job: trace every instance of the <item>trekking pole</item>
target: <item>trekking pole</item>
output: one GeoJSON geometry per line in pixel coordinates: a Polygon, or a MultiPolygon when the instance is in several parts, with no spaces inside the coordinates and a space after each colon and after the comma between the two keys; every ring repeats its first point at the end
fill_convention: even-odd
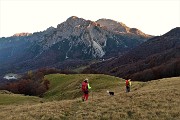
{"type": "Polygon", "coordinates": [[[91,101],[93,101],[93,91],[91,91],[92,92],[92,96],[91,99],[92,97],[91,101]]]}

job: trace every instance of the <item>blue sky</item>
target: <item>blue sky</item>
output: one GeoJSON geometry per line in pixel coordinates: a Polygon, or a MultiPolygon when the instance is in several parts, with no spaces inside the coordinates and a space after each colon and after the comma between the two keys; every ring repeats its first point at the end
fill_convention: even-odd
{"type": "Polygon", "coordinates": [[[0,37],[4,37],[11,36],[16,33],[24,32],[28,32],[32,33],[33,32],[42,31],[51,26],[55,27],[59,24],[63,22],[71,16],[75,16],[86,19],[95,21],[102,18],[112,19],[123,23],[132,28],[135,27],[148,34],[155,35],[161,35],[167,32],[171,29],[175,27],[180,27],[180,0],[0,0],[0,37]]]}

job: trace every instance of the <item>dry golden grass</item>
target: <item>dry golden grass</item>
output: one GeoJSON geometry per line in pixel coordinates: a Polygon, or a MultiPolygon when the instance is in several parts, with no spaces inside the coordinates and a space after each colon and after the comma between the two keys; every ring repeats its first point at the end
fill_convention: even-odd
{"type": "Polygon", "coordinates": [[[173,78],[168,78],[160,80],[152,81],[144,83],[140,82],[132,82],[132,91],[129,93],[125,93],[124,86],[122,86],[123,81],[117,87],[110,89],[115,92],[115,96],[110,96],[106,93],[106,89],[102,89],[98,91],[94,92],[94,91],[90,93],[89,101],[83,102],[82,103],[81,98],[77,98],[72,100],[67,100],[53,101],[41,103],[28,103],[8,105],[0,105],[0,118],[3,120],[63,120],[82,120],[86,119],[91,120],[134,120],[180,120],[180,77],[173,78]]]}

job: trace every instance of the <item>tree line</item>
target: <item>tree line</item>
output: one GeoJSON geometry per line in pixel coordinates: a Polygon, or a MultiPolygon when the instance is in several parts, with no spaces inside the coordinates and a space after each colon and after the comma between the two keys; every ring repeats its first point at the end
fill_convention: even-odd
{"type": "Polygon", "coordinates": [[[0,86],[0,90],[7,90],[13,93],[18,94],[22,94],[26,95],[35,96],[43,97],[43,94],[48,90],[50,85],[50,81],[44,77],[45,75],[58,73],[65,74],[74,74],[75,72],[68,71],[66,70],[62,71],[52,68],[43,68],[36,71],[29,71],[20,78],[20,79],[9,82],[0,86]]]}

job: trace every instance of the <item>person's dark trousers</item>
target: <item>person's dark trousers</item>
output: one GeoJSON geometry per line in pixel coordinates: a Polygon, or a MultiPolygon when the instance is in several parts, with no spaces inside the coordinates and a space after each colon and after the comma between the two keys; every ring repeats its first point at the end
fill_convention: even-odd
{"type": "Polygon", "coordinates": [[[126,86],[126,92],[130,92],[130,86],[126,86]]]}

